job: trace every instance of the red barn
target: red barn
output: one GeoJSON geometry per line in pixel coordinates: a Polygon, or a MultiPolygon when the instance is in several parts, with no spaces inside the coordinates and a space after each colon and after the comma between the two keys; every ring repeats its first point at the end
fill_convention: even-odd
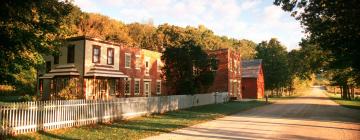
{"type": "Polygon", "coordinates": [[[264,80],[262,66],[262,60],[260,59],[255,59],[251,60],[243,60],[241,64],[242,64],[242,97],[245,98],[253,98],[251,99],[263,98],[264,96],[264,80]]]}

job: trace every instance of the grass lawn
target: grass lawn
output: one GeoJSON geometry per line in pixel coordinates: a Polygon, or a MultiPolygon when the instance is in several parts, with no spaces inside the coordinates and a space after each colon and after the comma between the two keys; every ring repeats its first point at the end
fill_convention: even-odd
{"type": "Polygon", "coordinates": [[[335,94],[326,92],[326,95],[331,99],[337,103],[345,107],[349,108],[356,109],[360,110],[360,100],[359,98],[352,100],[347,100],[341,99],[341,95],[339,94],[335,94]]]}
{"type": "Polygon", "coordinates": [[[145,117],[140,117],[125,121],[120,121],[107,124],[97,124],[72,128],[61,129],[52,131],[32,133],[27,134],[19,135],[15,137],[8,137],[5,139],[139,139],[144,138],[150,136],[157,135],[161,133],[165,133],[170,132],[176,129],[187,127],[193,125],[207,121],[213,120],[217,118],[243,111],[252,108],[260,106],[265,105],[265,101],[258,101],[254,101],[242,102],[235,101],[222,104],[216,104],[201,106],[183,110],[168,112],[164,114],[158,114],[145,117]]]}

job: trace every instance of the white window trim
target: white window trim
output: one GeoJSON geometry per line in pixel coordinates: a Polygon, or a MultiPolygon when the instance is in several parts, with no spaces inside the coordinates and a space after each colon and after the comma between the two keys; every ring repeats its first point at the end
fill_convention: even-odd
{"type": "Polygon", "coordinates": [[[135,77],[134,82],[134,95],[140,95],[141,84],[140,79],[136,78],[135,77]],[[136,85],[135,87],[136,84],[135,84],[138,80],[139,84],[139,87],[137,88],[139,88],[137,93],[135,92],[136,90],[135,89],[136,85]]]}
{"type": "Polygon", "coordinates": [[[136,65],[135,63],[135,69],[141,70],[140,69],[142,65],[141,56],[139,55],[135,55],[135,61],[136,65]],[[140,65],[139,67],[137,64],[138,59],[140,59],[141,64],[140,65]],[[137,66],[138,66],[138,67],[137,68],[137,66]]]}
{"type": "Polygon", "coordinates": [[[124,95],[131,95],[131,79],[129,77],[126,81],[125,79],[125,82],[129,81],[129,92],[127,93],[125,92],[126,90],[126,86],[124,87],[124,95]]]}
{"type": "Polygon", "coordinates": [[[161,82],[162,84],[161,80],[157,80],[156,83],[156,94],[159,95],[161,94],[161,87],[162,89],[161,82]],[[157,85],[159,81],[160,83],[160,92],[157,91],[157,85]]]}
{"type": "Polygon", "coordinates": [[[151,66],[150,62],[151,64],[150,57],[145,57],[145,75],[148,76],[149,76],[150,72],[150,70],[149,72],[151,66]],[[146,67],[146,63],[148,60],[148,67],[146,67]],[[147,74],[147,72],[148,72],[148,73],[147,74]]]}
{"type": "Polygon", "coordinates": [[[143,85],[144,85],[143,90],[143,95],[146,96],[150,97],[151,95],[151,81],[153,80],[149,79],[144,79],[143,82],[144,80],[143,85]],[[147,94],[145,94],[145,83],[148,82],[149,84],[149,93],[147,94]]]}
{"type": "Polygon", "coordinates": [[[125,53],[125,59],[124,57],[125,63],[124,64],[125,68],[131,68],[131,55],[130,53],[125,53]],[[128,57],[126,56],[130,56],[129,59],[130,57],[130,60],[129,67],[126,66],[127,60],[126,58],[128,57]]]}

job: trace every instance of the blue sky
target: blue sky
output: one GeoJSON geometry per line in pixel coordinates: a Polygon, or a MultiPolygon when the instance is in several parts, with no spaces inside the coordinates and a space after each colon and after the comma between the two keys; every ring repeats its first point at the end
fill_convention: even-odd
{"type": "Polygon", "coordinates": [[[290,13],[282,11],[280,7],[275,6],[272,4],[273,0],[76,0],[73,2],[83,10],[83,11],[100,13],[109,17],[120,20],[126,23],[137,22],[145,22],[151,19],[155,25],[167,23],[184,27],[188,25],[196,27],[201,24],[214,31],[215,34],[222,35],[238,39],[249,39],[258,43],[263,40],[268,40],[273,37],[277,38],[282,44],[286,46],[288,50],[299,48],[298,43],[304,35],[300,23],[290,16],[290,13]]]}

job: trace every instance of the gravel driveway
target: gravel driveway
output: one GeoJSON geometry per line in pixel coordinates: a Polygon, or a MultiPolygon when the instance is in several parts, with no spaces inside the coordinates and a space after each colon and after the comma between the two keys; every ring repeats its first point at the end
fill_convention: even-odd
{"type": "Polygon", "coordinates": [[[345,139],[360,140],[360,111],[342,107],[332,101],[325,95],[321,89],[317,88],[313,88],[312,92],[308,95],[292,99],[284,100],[280,100],[273,104],[256,108],[240,113],[190,127],[174,131],[171,133],[162,134],[158,136],[146,138],[152,140],[187,140],[204,139],[208,140],[217,139],[246,139],[302,139],[314,139],[318,140],[327,139],[345,139]]]}

